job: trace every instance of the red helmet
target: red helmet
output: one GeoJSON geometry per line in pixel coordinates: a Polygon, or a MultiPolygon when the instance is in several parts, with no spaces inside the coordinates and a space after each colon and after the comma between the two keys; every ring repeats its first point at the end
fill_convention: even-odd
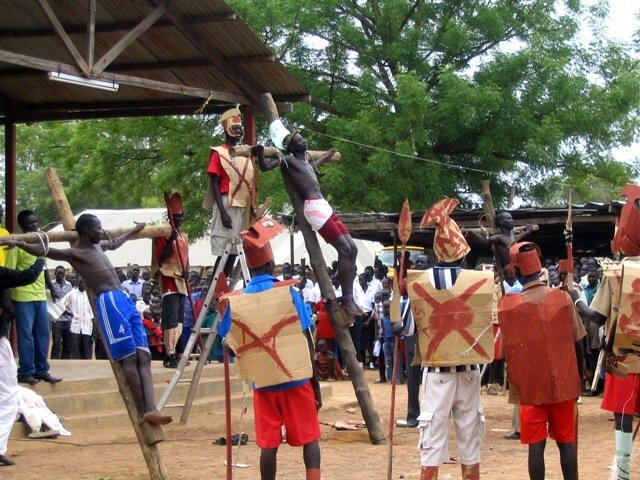
{"type": "Polygon", "coordinates": [[[541,252],[537,244],[530,242],[520,242],[510,246],[510,262],[509,267],[513,269],[518,268],[521,276],[526,276],[541,272],[542,266],[540,260],[541,252]]]}

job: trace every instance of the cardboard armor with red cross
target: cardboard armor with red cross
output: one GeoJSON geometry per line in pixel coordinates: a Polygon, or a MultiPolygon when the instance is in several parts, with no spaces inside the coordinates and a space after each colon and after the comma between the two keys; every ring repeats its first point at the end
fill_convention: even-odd
{"type": "Polygon", "coordinates": [[[429,270],[425,271],[410,270],[408,274],[408,293],[417,327],[419,347],[424,365],[443,367],[467,364],[481,364],[490,363],[493,359],[493,335],[491,311],[494,282],[492,272],[463,270],[452,288],[445,290],[439,290],[432,286],[429,276],[429,270]]]}
{"type": "Polygon", "coordinates": [[[578,397],[582,393],[578,374],[574,344],[572,309],[570,297],[561,289],[552,289],[544,302],[536,304],[527,301],[523,295],[508,295],[501,298],[498,305],[500,327],[504,340],[504,351],[509,370],[509,379],[518,392],[521,405],[539,405],[560,402],[578,397]]]}
{"type": "Polygon", "coordinates": [[[640,228],[637,227],[640,225],[640,186],[634,185],[626,185],[620,195],[626,197],[626,203],[622,209],[621,214],[611,246],[612,252],[617,253],[621,253],[628,256],[635,256],[640,255],[640,228]]]}
{"type": "Polygon", "coordinates": [[[228,343],[237,356],[237,363],[240,377],[246,381],[254,381],[257,387],[266,387],[292,381],[306,379],[312,377],[312,367],[307,340],[302,331],[298,315],[291,298],[289,285],[281,287],[276,286],[264,292],[229,296],[228,299],[231,310],[232,325],[227,338],[228,343]]]}
{"type": "Polygon", "coordinates": [[[620,284],[620,293],[618,309],[618,320],[617,324],[616,337],[614,341],[614,347],[633,350],[640,351],[640,257],[623,259],[622,268],[621,279],[617,279],[620,284]]]}

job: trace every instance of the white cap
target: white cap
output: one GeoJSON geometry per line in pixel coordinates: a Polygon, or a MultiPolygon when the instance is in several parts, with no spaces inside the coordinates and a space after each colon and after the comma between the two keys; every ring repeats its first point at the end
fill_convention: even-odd
{"type": "Polygon", "coordinates": [[[284,125],[279,118],[270,124],[269,129],[270,137],[274,145],[278,148],[282,150],[284,149],[284,141],[287,136],[291,133],[284,125]]]}

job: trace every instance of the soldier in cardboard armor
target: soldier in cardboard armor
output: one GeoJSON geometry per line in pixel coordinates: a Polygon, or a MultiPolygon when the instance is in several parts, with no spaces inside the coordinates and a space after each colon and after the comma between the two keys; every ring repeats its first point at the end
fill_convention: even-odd
{"type": "MultiPolygon", "coordinates": [[[[598,325],[604,325],[607,339],[605,350],[606,365],[605,388],[601,408],[614,413],[615,423],[615,464],[610,476],[610,480],[626,480],[630,479],[633,423],[633,415],[640,413],[640,359],[637,354],[638,349],[636,333],[630,327],[640,322],[640,312],[633,308],[623,308],[633,306],[633,295],[621,292],[623,283],[633,286],[632,274],[638,271],[634,268],[625,268],[637,263],[638,257],[625,259],[622,265],[606,269],[600,286],[589,306],[581,300],[577,290],[570,291],[579,313],[598,325]]],[[[622,211],[620,221],[612,243],[612,252],[623,255],[640,255],[640,214],[637,207],[640,194],[640,188],[636,186],[626,186],[621,193],[627,196],[627,202],[622,211]]]]}
{"type": "Polygon", "coordinates": [[[184,322],[184,307],[187,294],[186,278],[188,274],[189,256],[188,235],[178,230],[184,219],[184,213],[180,193],[171,194],[168,204],[168,213],[172,218],[172,222],[175,227],[169,237],[158,237],[153,240],[153,252],[152,267],[156,268],[162,295],[162,327],[165,352],[164,366],[168,368],[177,368],[179,362],[176,352],[176,348],[181,336],[184,322]]]}
{"type": "Polygon", "coordinates": [[[320,432],[317,411],[321,406],[321,396],[318,381],[313,369],[314,351],[310,330],[312,322],[301,297],[288,283],[278,288],[277,279],[272,276],[274,266],[273,255],[269,240],[283,228],[269,219],[263,218],[246,231],[242,232],[245,256],[252,277],[241,295],[228,297],[230,304],[218,331],[221,336],[227,335],[228,346],[237,354],[238,366],[243,379],[255,381],[254,400],[256,443],[261,448],[260,471],[262,480],[275,480],[278,448],[282,442],[281,427],[286,426],[286,441],[293,446],[302,446],[307,480],[320,480],[320,432]]]}
{"type": "Polygon", "coordinates": [[[454,420],[463,480],[479,480],[480,446],[483,435],[484,419],[480,396],[480,372],[478,364],[491,362],[492,356],[491,304],[493,287],[493,273],[463,270],[460,264],[470,249],[459,228],[449,215],[458,202],[453,199],[445,199],[435,204],[424,216],[420,228],[426,228],[435,223],[434,250],[438,259],[437,265],[423,272],[409,271],[408,293],[417,327],[419,347],[423,364],[422,395],[418,420],[421,455],[421,480],[437,480],[439,466],[449,459],[447,443],[450,413],[454,420]]]}
{"type": "MultiPolygon", "coordinates": [[[[214,272],[224,252],[227,242],[240,242],[239,232],[249,226],[249,220],[253,199],[253,186],[254,166],[250,157],[238,156],[231,156],[229,149],[239,144],[244,134],[240,110],[233,108],[223,113],[219,121],[224,130],[225,138],[225,143],[216,147],[211,147],[211,153],[207,169],[210,181],[203,203],[203,207],[212,209],[211,251],[217,258],[214,268],[214,272]]],[[[235,259],[236,249],[233,245],[230,249],[231,253],[224,268],[225,273],[229,278],[235,259]]]]}
{"type": "Polygon", "coordinates": [[[523,286],[522,295],[506,295],[500,299],[498,305],[499,320],[504,339],[504,351],[509,370],[509,379],[518,391],[520,401],[521,443],[529,445],[528,464],[529,477],[533,480],[545,480],[544,453],[547,435],[554,439],[558,445],[563,478],[569,480],[577,479],[577,456],[575,446],[575,402],[581,392],[580,366],[582,362],[581,340],[586,334],[584,327],[576,312],[568,294],[560,289],[551,289],[538,279],[541,269],[539,247],[531,242],[520,242],[510,248],[510,267],[523,286]]]}

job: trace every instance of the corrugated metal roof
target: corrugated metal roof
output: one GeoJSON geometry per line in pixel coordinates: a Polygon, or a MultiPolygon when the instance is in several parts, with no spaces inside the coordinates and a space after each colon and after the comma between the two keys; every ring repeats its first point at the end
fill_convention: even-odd
{"type": "MultiPolygon", "coordinates": [[[[270,91],[277,103],[308,99],[308,91],[285,67],[223,0],[175,0],[168,3],[168,10],[146,31],[125,49],[106,69],[102,76],[124,75],[216,92],[218,97],[210,101],[206,112],[218,112],[237,102],[249,106],[259,107],[259,93],[270,91]]],[[[121,82],[117,93],[50,81],[42,64],[31,65],[29,59],[52,61],[50,70],[81,74],[76,62],[36,0],[0,0],[0,116],[10,116],[17,122],[59,119],[160,114],[191,114],[205,102],[203,98],[136,87],[121,82]],[[75,67],[76,72],[69,71],[69,66],[75,67]]],[[[95,61],[100,58],[162,2],[157,0],[96,0],[95,61]]],[[[88,39],[87,30],[88,4],[86,0],[50,0],[49,5],[78,51],[86,60],[88,39]]]]}

